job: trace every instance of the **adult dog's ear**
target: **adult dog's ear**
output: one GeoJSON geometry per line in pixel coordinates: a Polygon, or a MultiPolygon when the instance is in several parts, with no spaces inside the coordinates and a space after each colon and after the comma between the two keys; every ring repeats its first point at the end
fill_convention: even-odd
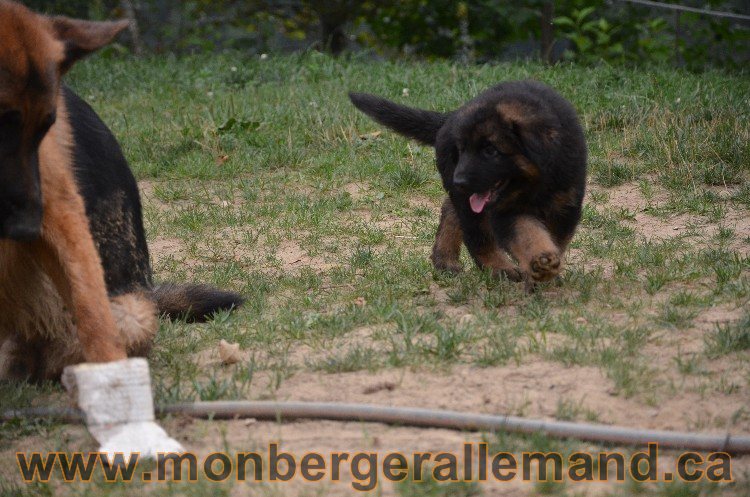
{"type": "Polygon", "coordinates": [[[506,102],[498,105],[497,110],[503,120],[510,126],[526,156],[538,167],[544,167],[557,153],[560,144],[561,126],[557,117],[540,109],[532,108],[519,102],[506,102]]]}
{"type": "Polygon", "coordinates": [[[129,26],[129,21],[101,22],[79,20],[65,17],[52,17],[50,21],[56,38],[64,44],[64,56],[60,66],[61,73],[67,72],[74,63],[84,57],[110,43],[118,34],[129,26]]]}

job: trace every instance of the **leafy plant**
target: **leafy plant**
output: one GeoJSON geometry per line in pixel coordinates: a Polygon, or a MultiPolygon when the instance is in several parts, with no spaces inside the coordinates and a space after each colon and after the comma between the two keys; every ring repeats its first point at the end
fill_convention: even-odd
{"type": "Polygon", "coordinates": [[[563,36],[568,39],[574,44],[576,52],[566,51],[566,57],[571,58],[579,57],[585,60],[600,59],[612,60],[613,59],[622,59],[624,52],[623,44],[615,39],[620,29],[612,24],[605,17],[593,17],[596,7],[586,7],[581,9],[574,9],[569,16],[562,16],[555,18],[554,23],[563,32],[563,36]]]}
{"type": "Polygon", "coordinates": [[[673,52],[672,41],[672,37],[667,33],[668,23],[662,18],[658,17],[651,19],[647,19],[641,22],[635,23],[635,29],[637,32],[636,50],[634,55],[642,60],[652,60],[656,62],[667,62],[671,57],[673,52]]]}

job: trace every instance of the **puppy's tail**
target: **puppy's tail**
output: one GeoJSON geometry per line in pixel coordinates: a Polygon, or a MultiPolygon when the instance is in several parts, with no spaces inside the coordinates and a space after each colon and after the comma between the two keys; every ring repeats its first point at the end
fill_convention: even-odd
{"type": "Polygon", "coordinates": [[[184,319],[190,322],[204,322],[214,313],[222,310],[229,310],[239,306],[245,301],[238,293],[223,291],[207,285],[197,284],[179,284],[166,283],[158,286],[153,290],[152,296],[159,313],[173,319],[184,319]]]}
{"type": "Polygon", "coordinates": [[[434,145],[438,133],[450,115],[449,114],[406,107],[376,96],[368,94],[351,92],[348,97],[356,107],[379,123],[386,126],[403,135],[429,145],[434,145]]]}

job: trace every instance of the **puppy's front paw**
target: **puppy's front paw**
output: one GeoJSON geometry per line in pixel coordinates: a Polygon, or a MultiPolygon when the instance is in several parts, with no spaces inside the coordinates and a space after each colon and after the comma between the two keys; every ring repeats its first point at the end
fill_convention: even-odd
{"type": "Polygon", "coordinates": [[[519,282],[523,280],[523,273],[519,268],[511,267],[512,268],[493,269],[493,275],[497,277],[503,276],[509,280],[515,282],[519,282]]]}
{"type": "Polygon", "coordinates": [[[463,268],[462,264],[457,260],[448,258],[432,256],[433,265],[436,270],[453,274],[457,274],[462,272],[463,268]]]}
{"type": "Polygon", "coordinates": [[[552,252],[544,252],[537,255],[530,261],[530,274],[533,280],[538,282],[549,281],[559,274],[561,266],[561,260],[559,254],[552,252]]]}

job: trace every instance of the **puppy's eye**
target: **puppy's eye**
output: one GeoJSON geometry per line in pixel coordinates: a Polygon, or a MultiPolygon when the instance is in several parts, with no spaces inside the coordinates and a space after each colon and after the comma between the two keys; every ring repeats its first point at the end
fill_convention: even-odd
{"type": "Polygon", "coordinates": [[[496,158],[500,156],[501,152],[495,147],[491,145],[487,145],[482,149],[482,153],[485,157],[490,158],[496,158]]]}
{"type": "Polygon", "coordinates": [[[453,162],[457,162],[460,155],[460,152],[458,148],[457,147],[453,147],[451,150],[451,157],[453,162]]]}

